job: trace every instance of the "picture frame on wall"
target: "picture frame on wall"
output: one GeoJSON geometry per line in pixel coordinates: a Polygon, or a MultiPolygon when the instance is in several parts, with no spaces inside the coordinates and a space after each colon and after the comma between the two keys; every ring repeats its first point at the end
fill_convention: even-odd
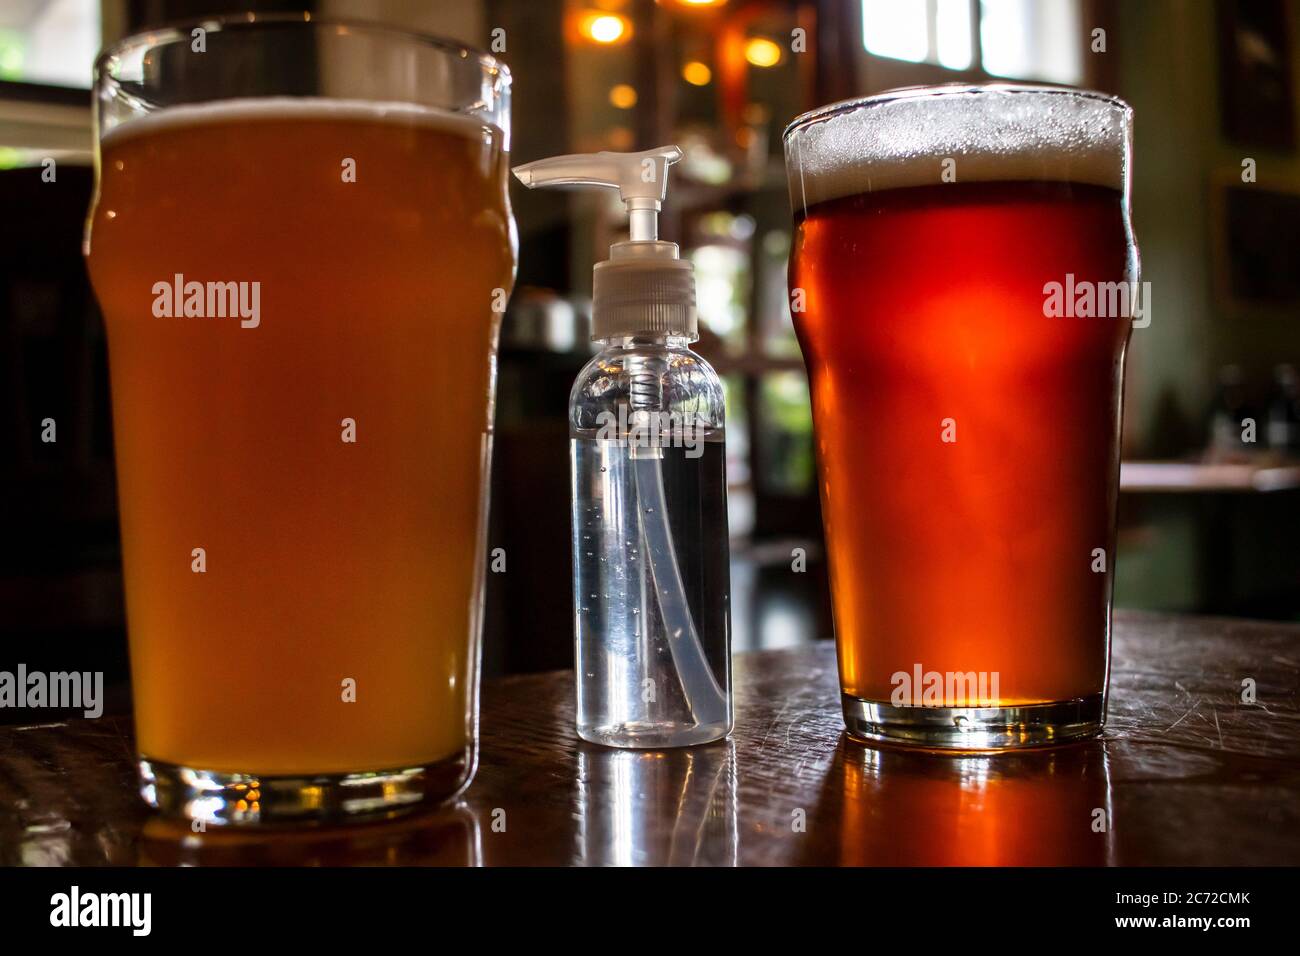
{"type": "Polygon", "coordinates": [[[1224,136],[1233,143],[1289,151],[1294,151],[1296,137],[1289,20],[1292,13],[1288,0],[1218,0],[1220,95],[1220,109],[1224,136]]]}
{"type": "Polygon", "coordinates": [[[1300,192],[1281,189],[1259,183],[1244,183],[1237,172],[1227,171],[1215,178],[1211,188],[1210,205],[1214,286],[1217,300],[1228,313],[1236,315],[1293,316],[1300,312],[1300,192]]]}

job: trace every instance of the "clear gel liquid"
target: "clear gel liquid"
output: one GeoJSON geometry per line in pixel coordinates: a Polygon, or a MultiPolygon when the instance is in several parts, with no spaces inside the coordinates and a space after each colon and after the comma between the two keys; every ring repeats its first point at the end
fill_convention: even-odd
{"type": "Polygon", "coordinates": [[[729,603],[729,564],[724,443],[719,433],[688,447],[666,447],[661,458],[645,459],[644,452],[616,439],[581,436],[571,439],[578,694],[577,732],[586,740],[617,747],[656,748],[697,744],[724,738],[731,730],[729,603]],[[650,480],[661,479],[673,560],[666,560],[663,515],[656,513],[657,493],[650,480]]]}

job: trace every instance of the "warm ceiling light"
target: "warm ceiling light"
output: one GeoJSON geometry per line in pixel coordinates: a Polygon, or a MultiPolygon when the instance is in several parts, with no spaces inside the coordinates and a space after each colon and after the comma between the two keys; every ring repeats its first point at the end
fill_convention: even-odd
{"type": "Polygon", "coordinates": [[[618,109],[630,109],[636,105],[638,97],[635,88],[627,84],[618,84],[611,88],[609,94],[609,102],[618,109]]]}
{"type": "Polygon", "coordinates": [[[675,0],[680,6],[694,7],[720,6],[726,3],[726,0],[675,0]]]}
{"type": "Polygon", "coordinates": [[[695,86],[705,86],[710,82],[712,75],[710,68],[704,63],[699,61],[692,61],[685,64],[682,69],[682,77],[688,83],[695,86]]]}
{"type": "Polygon", "coordinates": [[[600,13],[593,13],[587,15],[582,21],[582,31],[585,36],[596,43],[605,44],[613,44],[627,39],[631,32],[631,25],[627,18],[616,14],[600,13]]]}
{"type": "Polygon", "coordinates": [[[757,67],[766,68],[777,65],[781,59],[781,47],[769,38],[755,37],[748,40],[745,47],[745,58],[752,65],[757,67]]]}

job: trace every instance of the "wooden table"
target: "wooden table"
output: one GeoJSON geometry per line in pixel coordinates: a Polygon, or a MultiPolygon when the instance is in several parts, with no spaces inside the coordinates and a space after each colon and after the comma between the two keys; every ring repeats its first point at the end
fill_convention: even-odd
{"type": "Polygon", "coordinates": [[[843,738],[832,644],[741,655],[736,658],[736,734],[726,745],[657,753],[620,752],[580,744],[573,735],[572,674],[565,672],[507,678],[484,688],[482,765],[460,806],[389,823],[293,834],[192,833],[185,827],[150,818],[135,795],[130,723],[122,718],[0,730],[0,864],[350,863],[449,864],[1121,864],[1300,864],[1300,626],[1118,612],[1116,616],[1110,721],[1102,739],[1053,751],[961,758],[864,747],[843,738]],[[1257,703],[1241,703],[1242,680],[1255,680],[1257,703]]]}

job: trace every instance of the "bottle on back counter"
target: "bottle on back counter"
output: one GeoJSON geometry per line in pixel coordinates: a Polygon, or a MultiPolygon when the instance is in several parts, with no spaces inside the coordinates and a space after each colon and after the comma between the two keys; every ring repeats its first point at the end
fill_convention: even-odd
{"type": "Polygon", "coordinates": [[[570,396],[573,543],[578,734],[586,740],[615,747],[659,748],[706,743],[726,737],[731,731],[729,576],[723,389],[717,374],[689,345],[698,338],[693,265],[679,257],[677,245],[657,240],[658,213],[666,194],[668,166],[682,157],[676,146],[640,152],[558,156],[514,168],[524,186],[598,186],[618,189],[629,213],[629,240],[612,245],[609,259],[594,266],[592,337],[604,346],[578,376],[570,396]]]}
{"type": "Polygon", "coordinates": [[[1300,377],[1294,365],[1280,364],[1274,368],[1275,387],[1268,414],[1268,444],[1271,449],[1286,457],[1300,457],[1300,377]]]}

